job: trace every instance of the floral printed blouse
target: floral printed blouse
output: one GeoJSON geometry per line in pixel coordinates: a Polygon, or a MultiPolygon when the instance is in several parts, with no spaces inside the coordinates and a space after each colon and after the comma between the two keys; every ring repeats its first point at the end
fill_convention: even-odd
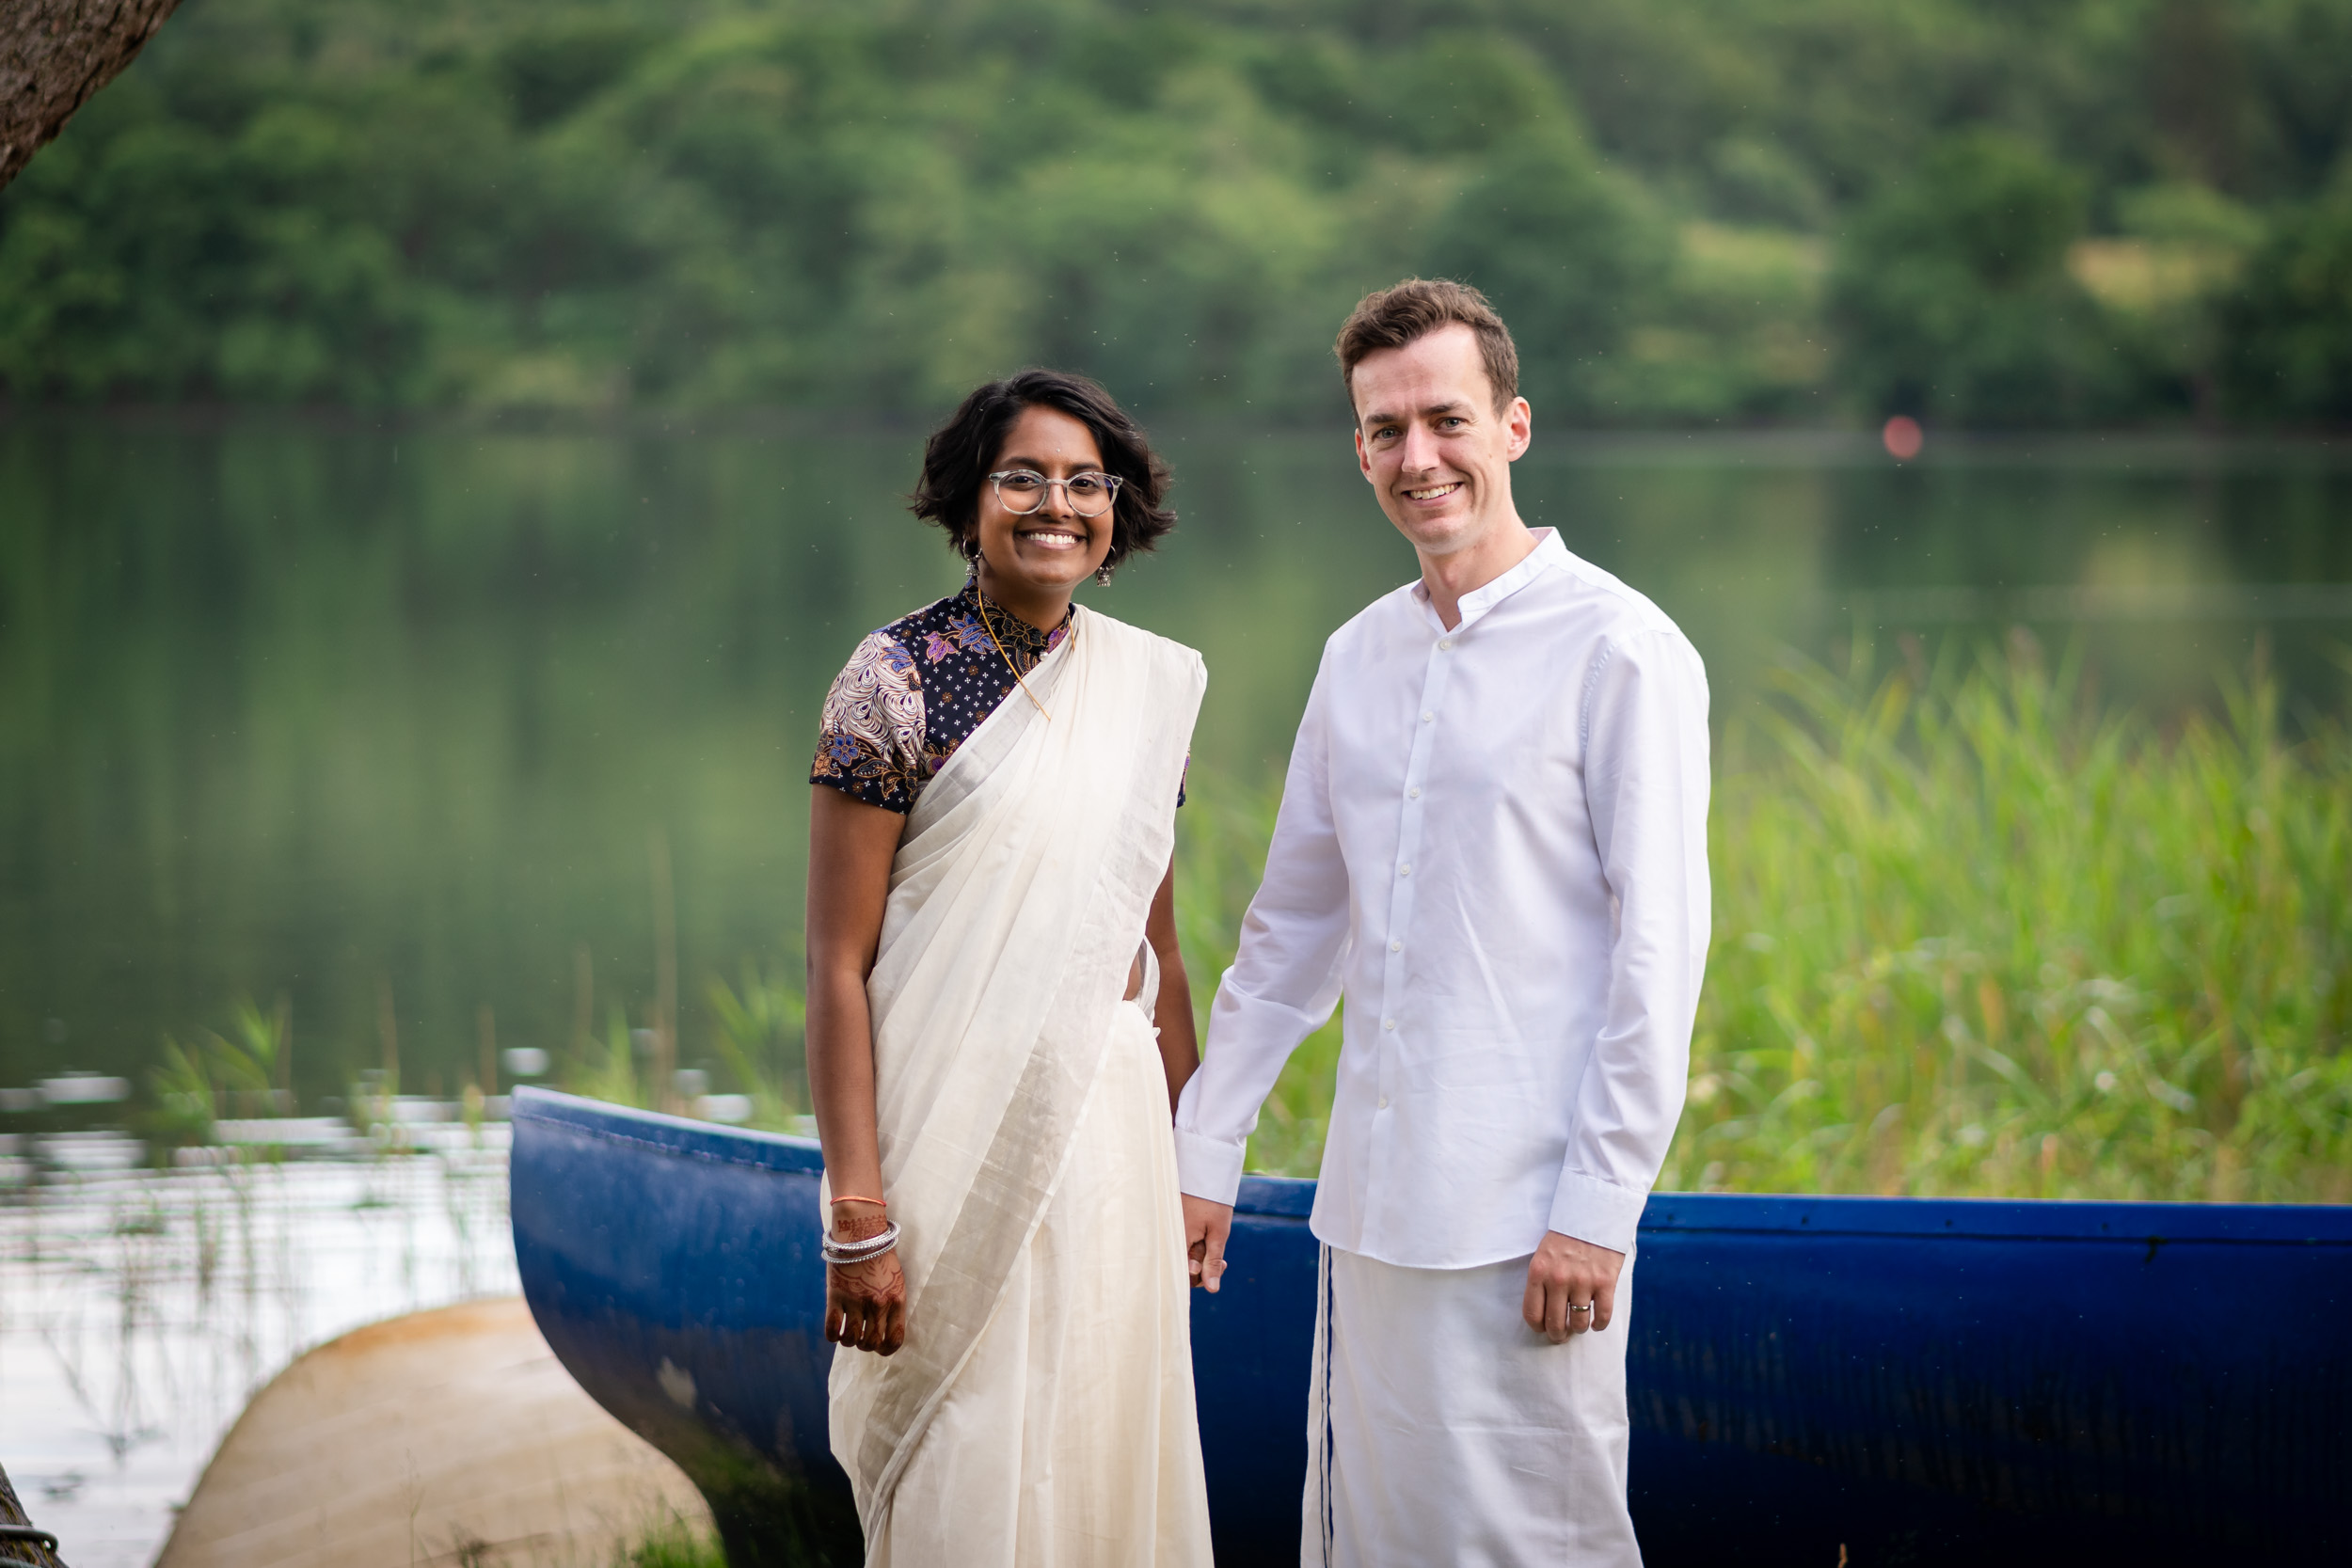
{"type": "Polygon", "coordinates": [[[864,802],[907,814],[927,782],[995,707],[1017,689],[1008,660],[1025,676],[1070,634],[1072,616],[1045,633],[987,599],[985,624],[977,582],[968,579],[961,592],[878,629],[865,637],[832,687],[823,707],[811,783],[830,785],[864,802]]]}

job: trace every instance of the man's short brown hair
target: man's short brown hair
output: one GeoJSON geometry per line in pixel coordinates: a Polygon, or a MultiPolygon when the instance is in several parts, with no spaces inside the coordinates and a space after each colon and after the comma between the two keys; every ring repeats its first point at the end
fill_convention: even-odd
{"type": "Polygon", "coordinates": [[[1506,326],[1485,295],[1477,288],[1451,280],[1412,277],[1362,297],[1343,325],[1334,345],[1352,408],[1354,404],[1352,374],[1363,358],[1377,351],[1403,347],[1448,325],[1458,323],[1472,328],[1499,414],[1518,394],[1518,368],[1515,344],[1506,326]]]}

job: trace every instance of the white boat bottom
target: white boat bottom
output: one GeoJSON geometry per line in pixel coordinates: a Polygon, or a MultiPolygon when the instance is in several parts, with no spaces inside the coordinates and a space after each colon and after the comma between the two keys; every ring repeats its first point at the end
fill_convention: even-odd
{"type": "Polygon", "coordinates": [[[710,1529],[707,1509],[682,1471],[594,1402],[554,1358],[521,1300],[508,1297],[424,1311],[357,1330],[305,1354],[262,1390],[224,1441],[173,1529],[156,1568],[423,1568],[434,1565],[607,1568],[628,1545],[663,1528],[710,1529]]]}

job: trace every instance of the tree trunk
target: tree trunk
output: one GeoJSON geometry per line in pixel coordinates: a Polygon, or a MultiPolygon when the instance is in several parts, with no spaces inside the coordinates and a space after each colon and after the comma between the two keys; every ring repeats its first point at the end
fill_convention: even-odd
{"type": "Polygon", "coordinates": [[[0,0],[0,187],[4,187],[92,95],[121,71],[171,14],[180,0],[0,0]]]}

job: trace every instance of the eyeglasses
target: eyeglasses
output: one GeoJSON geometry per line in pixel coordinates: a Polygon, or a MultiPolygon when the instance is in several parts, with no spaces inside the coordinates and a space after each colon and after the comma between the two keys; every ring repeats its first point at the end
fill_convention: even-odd
{"type": "Polygon", "coordinates": [[[1032,470],[1019,469],[994,472],[988,475],[999,502],[1013,514],[1025,515],[1035,513],[1044,504],[1052,487],[1060,484],[1072,512],[1085,517],[1099,516],[1112,506],[1122,481],[1119,477],[1097,471],[1081,472],[1064,480],[1052,479],[1032,470]]]}

